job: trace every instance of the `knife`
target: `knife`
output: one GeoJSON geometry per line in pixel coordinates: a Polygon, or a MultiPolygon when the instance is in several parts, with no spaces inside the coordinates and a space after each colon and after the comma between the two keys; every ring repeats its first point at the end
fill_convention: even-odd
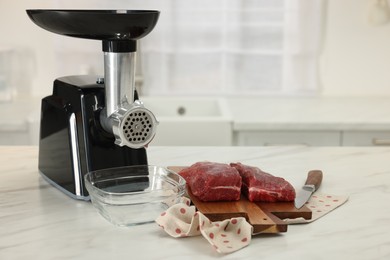
{"type": "Polygon", "coordinates": [[[308,201],[311,196],[319,187],[322,181],[323,175],[322,171],[318,170],[312,170],[308,172],[307,178],[304,186],[299,190],[294,203],[296,208],[299,209],[308,201]]]}

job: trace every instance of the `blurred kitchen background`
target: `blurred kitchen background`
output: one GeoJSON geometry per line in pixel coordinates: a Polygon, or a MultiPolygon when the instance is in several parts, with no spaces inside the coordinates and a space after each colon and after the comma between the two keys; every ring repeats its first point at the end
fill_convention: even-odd
{"type": "Polygon", "coordinates": [[[38,144],[40,99],[51,94],[53,79],[68,75],[103,75],[103,55],[101,51],[101,42],[61,36],[46,31],[33,24],[25,13],[25,9],[155,9],[161,11],[160,19],[152,33],[139,41],[136,86],[143,100],[161,122],[154,145],[390,145],[390,1],[383,0],[125,0],[0,0],[0,144],[9,145],[38,144]]]}

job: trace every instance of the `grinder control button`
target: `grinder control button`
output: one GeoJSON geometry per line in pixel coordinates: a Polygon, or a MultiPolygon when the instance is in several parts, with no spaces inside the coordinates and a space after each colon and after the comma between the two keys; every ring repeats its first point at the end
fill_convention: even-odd
{"type": "Polygon", "coordinates": [[[97,84],[104,84],[104,78],[102,77],[98,77],[96,81],[97,84]]]}

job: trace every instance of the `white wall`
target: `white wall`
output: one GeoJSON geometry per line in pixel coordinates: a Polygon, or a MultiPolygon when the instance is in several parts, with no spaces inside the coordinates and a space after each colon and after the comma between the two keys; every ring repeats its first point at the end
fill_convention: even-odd
{"type": "MultiPolygon", "coordinates": [[[[327,20],[325,26],[326,33],[321,62],[322,94],[326,96],[367,95],[390,96],[390,22],[381,26],[373,26],[368,23],[369,3],[374,0],[328,0],[327,9],[327,20]]],[[[65,37],[54,35],[39,28],[30,21],[25,12],[26,8],[55,8],[56,1],[45,0],[0,0],[0,44],[22,47],[33,51],[35,59],[34,77],[31,82],[31,93],[36,96],[44,96],[50,94],[53,79],[59,76],[63,76],[55,65],[55,60],[59,58],[54,52],[53,44],[63,41],[65,37]]],[[[87,43],[95,46],[99,47],[98,43],[87,43]]],[[[57,1],[64,3],[66,1],[57,1]]]]}
{"type": "Polygon", "coordinates": [[[390,21],[380,26],[376,26],[369,23],[370,5],[374,0],[328,0],[327,18],[325,32],[324,52],[321,64],[321,71],[323,88],[322,93],[326,96],[354,95],[365,96],[369,95],[390,96],[390,21]]]}
{"type": "MultiPolygon", "coordinates": [[[[17,86],[21,88],[18,92],[19,95],[25,95],[25,89],[28,89],[30,93],[38,91],[39,87],[37,86],[43,86],[48,83],[42,75],[53,75],[52,57],[53,55],[51,40],[51,36],[42,30],[36,29],[27,16],[25,10],[27,8],[39,8],[39,6],[44,5],[46,1],[36,0],[38,1],[29,1],[25,0],[21,1],[5,0],[0,0],[0,45],[30,51],[32,54],[33,70],[32,72],[35,76],[32,80],[32,78],[27,79],[27,86],[17,86]]],[[[28,76],[30,75],[19,75],[21,77],[28,76]]]]}

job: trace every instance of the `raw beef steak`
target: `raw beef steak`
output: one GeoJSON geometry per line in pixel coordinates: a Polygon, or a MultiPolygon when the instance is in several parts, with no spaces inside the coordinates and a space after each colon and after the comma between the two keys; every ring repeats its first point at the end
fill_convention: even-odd
{"type": "Polygon", "coordinates": [[[234,201],[240,199],[242,181],[240,175],[236,169],[226,164],[211,162],[197,162],[188,168],[182,169],[179,173],[186,181],[193,195],[195,195],[200,201],[234,201]]]}
{"type": "Polygon", "coordinates": [[[260,168],[244,165],[240,163],[231,163],[230,166],[236,168],[240,174],[242,178],[242,188],[243,192],[251,202],[259,201],[266,202],[289,201],[294,201],[296,195],[295,190],[291,184],[284,179],[279,177],[276,177],[259,169],[260,168]]]}

